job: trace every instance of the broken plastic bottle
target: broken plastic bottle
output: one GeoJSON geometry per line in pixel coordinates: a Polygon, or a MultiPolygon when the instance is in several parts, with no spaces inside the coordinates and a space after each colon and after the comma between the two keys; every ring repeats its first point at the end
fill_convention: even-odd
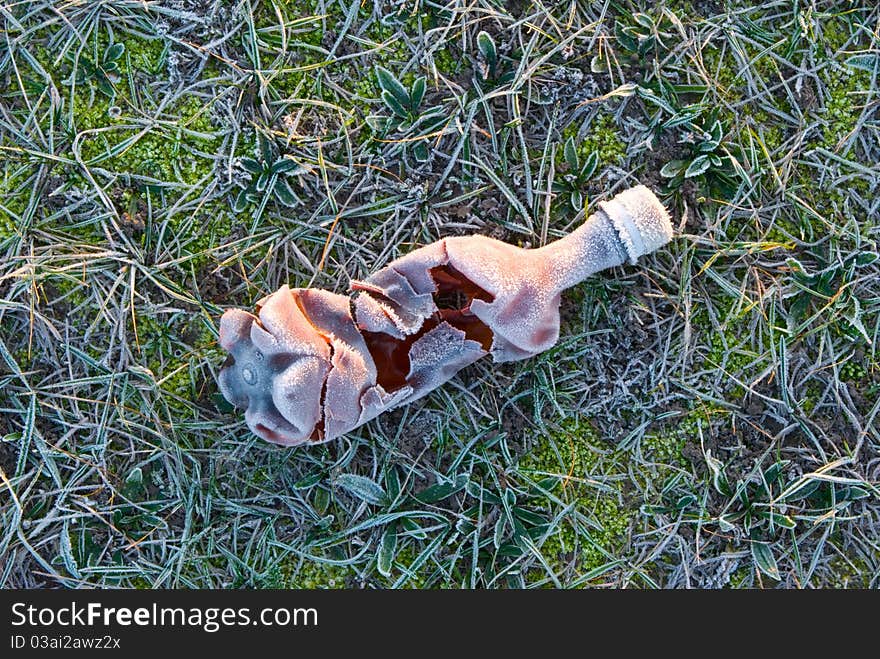
{"type": "Polygon", "coordinates": [[[362,281],[351,280],[353,298],[319,289],[283,287],[256,303],[256,315],[236,308],[225,311],[220,322],[220,344],[231,354],[218,376],[220,390],[231,404],[245,409],[245,419],[250,429],[264,440],[286,446],[334,440],[387,410],[412,402],[449,380],[461,369],[489,353],[496,363],[525,359],[552,347],[558,340],[560,293],[597,272],[635,260],[667,243],[673,235],[669,214],[657,197],[641,184],[598,204],[599,209],[571,234],[538,249],[524,249],[481,235],[442,238],[393,261],[362,281]]]}

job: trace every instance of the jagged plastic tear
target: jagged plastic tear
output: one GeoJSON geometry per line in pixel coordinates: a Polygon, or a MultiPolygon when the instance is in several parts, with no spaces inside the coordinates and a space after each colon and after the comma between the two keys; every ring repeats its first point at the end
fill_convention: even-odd
{"type": "Polygon", "coordinates": [[[673,235],[668,212],[652,192],[640,184],[599,205],[599,210],[571,234],[542,248],[527,250],[480,235],[444,238],[393,261],[363,281],[351,281],[354,299],[323,290],[282,287],[257,303],[256,315],[237,309],[226,310],[220,321],[220,344],[231,354],[218,377],[221,392],[232,404],[246,409],[245,420],[255,435],[284,446],[333,440],[391,408],[416,400],[450,379],[456,372],[488,353],[498,362],[524,359],[552,347],[558,339],[560,293],[596,272],[636,259],[667,243],[673,235]]]}

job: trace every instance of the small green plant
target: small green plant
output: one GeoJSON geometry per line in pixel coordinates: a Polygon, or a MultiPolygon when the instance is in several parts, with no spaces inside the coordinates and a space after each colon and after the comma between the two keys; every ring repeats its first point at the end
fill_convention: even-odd
{"type": "Polygon", "coordinates": [[[139,466],[132,469],[128,474],[120,490],[120,502],[114,510],[112,518],[115,526],[123,531],[131,533],[133,537],[147,533],[156,528],[165,527],[165,522],[154,513],[160,510],[161,506],[158,502],[150,501],[148,488],[145,482],[143,469],[139,466]]]}
{"type": "Polygon", "coordinates": [[[478,56],[476,64],[483,81],[493,87],[501,86],[512,81],[515,76],[515,67],[508,66],[499,57],[497,47],[493,38],[486,31],[480,31],[477,36],[477,44],[478,56]]]}
{"type": "Polygon", "coordinates": [[[599,161],[599,153],[593,150],[582,163],[572,135],[566,140],[563,150],[564,160],[568,169],[562,176],[553,182],[553,191],[560,195],[567,197],[572,208],[577,212],[585,208],[583,190],[596,171],[599,161]]]}
{"type": "Polygon", "coordinates": [[[776,580],[781,578],[774,550],[776,543],[803,526],[802,521],[807,521],[810,525],[833,520],[829,512],[839,513],[856,501],[870,496],[869,490],[850,479],[840,479],[837,483],[808,476],[797,477],[791,472],[791,460],[777,460],[762,470],[757,464],[750,474],[732,483],[728,475],[729,467],[708,452],[705,456],[711,486],[726,503],[713,511],[708,511],[690,483],[678,473],[663,488],[660,505],[642,505],[642,513],[646,515],[676,515],[687,521],[699,522],[702,527],[749,544],[754,565],[759,571],[776,580]]]}
{"type": "Polygon", "coordinates": [[[404,151],[409,153],[419,162],[425,162],[429,156],[429,139],[447,119],[444,107],[432,107],[422,110],[421,105],[426,92],[427,78],[423,76],[417,77],[408,89],[389,71],[383,67],[376,66],[376,77],[383,101],[392,114],[386,117],[369,116],[368,120],[381,139],[393,138],[399,140],[404,146],[404,151]]]}
{"type": "Polygon", "coordinates": [[[119,65],[126,47],[121,43],[111,43],[99,57],[96,50],[94,59],[82,54],[74,63],[75,71],[73,78],[77,85],[93,85],[102,93],[111,99],[115,97],[115,91],[114,84],[119,81],[120,73],[119,65]]]}
{"type": "Polygon", "coordinates": [[[673,160],[666,163],[660,171],[661,176],[668,179],[667,190],[671,192],[680,188],[686,179],[696,179],[701,183],[705,194],[726,199],[732,198],[736,193],[739,184],[748,178],[739,161],[740,149],[736,145],[723,141],[725,131],[721,121],[717,118],[718,112],[713,110],[704,124],[695,126],[693,134],[697,139],[691,143],[690,153],[686,158],[673,160]]]}
{"type": "MultiPolygon", "coordinates": [[[[679,19],[667,9],[655,16],[641,12],[633,13],[631,24],[617,19],[614,28],[614,35],[622,55],[630,60],[635,66],[642,66],[642,62],[649,57],[658,57],[669,51],[667,44],[673,37],[673,21],[677,23],[679,19]]],[[[597,54],[592,57],[590,66],[593,73],[608,73],[610,62],[608,57],[603,54],[597,54]]]]}
{"type": "Polygon", "coordinates": [[[637,58],[642,59],[650,55],[657,55],[669,49],[663,39],[668,40],[673,36],[671,31],[672,25],[667,9],[655,18],[647,13],[638,12],[633,15],[634,24],[626,25],[618,20],[615,25],[615,36],[619,45],[624,51],[637,58]]]}
{"type": "Polygon", "coordinates": [[[865,250],[852,255],[842,262],[825,263],[825,267],[811,273],[797,259],[789,258],[787,264],[792,273],[792,282],[797,292],[789,296],[792,300],[789,306],[789,318],[794,323],[800,323],[806,320],[811,310],[815,309],[817,314],[827,311],[833,314],[842,316],[846,323],[836,323],[836,327],[848,329],[849,338],[863,337],[870,345],[871,336],[862,319],[862,305],[859,300],[853,293],[854,288],[852,284],[858,277],[858,271],[875,263],[880,257],[875,251],[865,250]]]}
{"type": "Polygon", "coordinates": [[[384,102],[393,113],[389,120],[399,131],[406,131],[420,120],[419,109],[425,94],[427,78],[423,76],[416,78],[409,90],[389,71],[379,65],[376,69],[377,82],[381,90],[381,97],[384,102]]]}
{"type": "Polygon", "coordinates": [[[258,138],[260,149],[260,159],[242,158],[241,163],[250,175],[250,179],[246,186],[236,196],[233,207],[236,213],[243,211],[249,203],[258,204],[257,217],[261,214],[267,203],[273,198],[284,206],[292,207],[302,203],[291,184],[291,180],[295,180],[309,169],[290,157],[281,154],[276,145],[261,134],[258,138]]]}

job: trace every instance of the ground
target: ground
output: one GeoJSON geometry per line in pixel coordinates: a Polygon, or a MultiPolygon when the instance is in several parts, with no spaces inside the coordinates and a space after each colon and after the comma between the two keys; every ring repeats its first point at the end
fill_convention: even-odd
{"type": "Polygon", "coordinates": [[[874,1],[746,2],[330,2],[171,0],[167,2],[13,3],[3,13],[0,79],[0,587],[618,587],[847,588],[880,586],[880,431],[878,208],[880,13],[874,1]],[[284,283],[339,291],[403,253],[444,236],[481,232],[525,247],[539,246],[573,229],[576,212],[640,181],[661,193],[679,233],[672,243],[636,264],[601,273],[564,296],[560,344],[533,360],[498,366],[486,358],[425,399],[380,417],[339,440],[309,449],[276,449],[255,438],[217,392],[215,377],[225,355],[216,343],[219,315],[230,306],[246,308],[284,283]],[[425,95],[407,107],[386,92],[389,76],[413,96],[424,75],[425,95]]]}

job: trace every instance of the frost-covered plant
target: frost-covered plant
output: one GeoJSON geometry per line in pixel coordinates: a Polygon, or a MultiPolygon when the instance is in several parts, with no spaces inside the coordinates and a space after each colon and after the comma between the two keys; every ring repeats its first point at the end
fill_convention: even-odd
{"type": "Polygon", "coordinates": [[[258,205],[258,216],[269,200],[274,199],[285,206],[292,207],[300,204],[301,200],[296,193],[292,184],[299,176],[308,171],[307,167],[288,156],[280,154],[276,145],[263,136],[259,134],[259,159],[251,158],[242,158],[241,163],[250,175],[250,179],[246,185],[236,196],[233,207],[236,212],[242,212],[250,202],[258,205]]]}

